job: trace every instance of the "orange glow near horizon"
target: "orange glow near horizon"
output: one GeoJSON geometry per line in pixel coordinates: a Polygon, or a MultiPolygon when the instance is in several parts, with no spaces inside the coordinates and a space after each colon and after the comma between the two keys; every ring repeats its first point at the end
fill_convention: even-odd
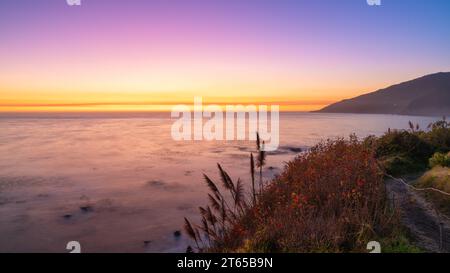
{"type": "MultiPolygon", "coordinates": [[[[325,80],[320,78],[320,73],[314,73],[305,71],[299,76],[294,73],[290,75],[285,70],[275,71],[266,75],[248,76],[239,72],[233,76],[223,77],[210,75],[204,79],[199,76],[187,77],[182,71],[176,72],[169,70],[155,78],[147,80],[143,72],[122,70],[110,75],[99,72],[83,73],[80,66],[78,71],[73,66],[71,71],[58,70],[61,75],[52,77],[50,72],[33,70],[23,76],[18,73],[14,75],[0,74],[0,112],[96,112],[151,111],[170,111],[172,106],[180,104],[191,105],[195,97],[203,97],[204,104],[280,105],[280,111],[315,111],[340,100],[350,98],[385,87],[401,81],[385,77],[381,80],[362,74],[355,79],[350,80],[339,73],[332,74],[325,80]]],[[[205,68],[200,73],[209,69],[205,68]]]]}
{"type": "MultiPolygon", "coordinates": [[[[223,71],[211,72],[207,67],[199,68],[195,73],[188,69],[181,69],[183,63],[173,64],[180,69],[155,69],[148,72],[151,77],[145,77],[145,67],[135,70],[119,69],[113,73],[106,73],[102,63],[98,63],[98,71],[84,71],[83,67],[57,67],[44,71],[34,69],[17,71],[13,74],[0,74],[0,112],[28,112],[32,111],[45,112],[61,111],[65,112],[94,111],[170,111],[171,105],[182,104],[192,104],[195,96],[202,96],[205,104],[246,104],[263,105],[278,104],[281,111],[306,111],[317,110],[331,103],[360,94],[361,90],[360,83],[347,81],[335,74],[326,81],[321,80],[319,76],[306,72],[299,76],[285,69],[250,74],[246,72],[238,71],[229,72],[223,71]]],[[[374,82],[369,82],[367,90],[378,85],[374,82]]],[[[132,62],[121,67],[133,67],[132,62]]],[[[257,71],[256,67],[251,69],[257,71]]]]}
{"type": "MultiPolygon", "coordinates": [[[[0,102],[0,112],[142,112],[162,112],[171,111],[172,107],[180,104],[192,106],[194,97],[192,99],[184,98],[179,98],[178,100],[164,99],[159,98],[145,101],[105,101],[101,102],[68,100],[59,102],[38,100],[4,100],[0,102]]],[[[203,98],[203,105],[218,105],[223,107],[227,105],[279,105],[281,111],[310,111],[317,110],[335,101],[335,100],[290,99],[282,98],[248,98],[244,97],[235,99],[231,98],[224,97],[220,98],[203,98]]]]}

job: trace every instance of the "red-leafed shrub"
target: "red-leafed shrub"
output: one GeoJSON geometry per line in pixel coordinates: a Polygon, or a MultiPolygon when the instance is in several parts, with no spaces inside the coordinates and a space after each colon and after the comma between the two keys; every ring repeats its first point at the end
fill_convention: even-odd
{"type": "Polygon", "coordinates": [[[288,163],[283,173],[266,187],[263,194],[259,200],[258,209],[254,214],[254,222],[249,221],[254,232],[249,242],[252,249],[258,251],[298,251],[302,252],[319,251],[356,251],[365,249],[368,240],[374,239],[386,232],[390,232],[392,212],[386,207],[383,177],[372,150],[360,144],[354,137],[348,141],[344,140],[329,141],[319,144],[306,153],[288,163]]]}
{"type": "MultiPolygon", "coordinates": [[[[254,202],[240,200],[237,207],[231,208],[219,202],[223,195],[216,192],[210,199],[216,198],[215,205],[213,200],[211,206],[217,209],[203,209],[203,225],[199,226],[200,232],[195,230],[186,219],[186,226],[188,231],[204,244],[199,247],[199,251],[226,252],[332,252],[365,251],[367,242],[385,237],[392,232],[397,220],[396,213],[388,208],[383,180],[383,174],[375,158],[373,149],[360,143],[354,136],[348,140],[342,139],[320,143],[287,164],[283,172],[276,178],[266,184],[254,202]]],[[[237,195],[232,184],[227,186],[231,190],[233,196],[237,195]]],[[[217,187],[210,185],[215,191],[217,187]]]]}

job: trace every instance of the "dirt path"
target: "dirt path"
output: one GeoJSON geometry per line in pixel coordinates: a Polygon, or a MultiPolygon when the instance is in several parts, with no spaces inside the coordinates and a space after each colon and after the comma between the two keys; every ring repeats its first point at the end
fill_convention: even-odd
{"type": "MultiPolygon", "coordinates": [[[[415,239],[418,246],[423,249],[430,252],[443,252],[450,253],[450,221],[439,214],[428,201],[425,200],[419,193],[407,186],[397,180],[389,179],[386,182],[386,186],[389,194],[389,198],[396,207],[400,209],[402,223],[408,228],[415,239]],[[442,231],[442,244],[441,241],[441,229],[442,231]]],[[[406,180],[407,184],[415,181],[413,180],[406,180]]]]}

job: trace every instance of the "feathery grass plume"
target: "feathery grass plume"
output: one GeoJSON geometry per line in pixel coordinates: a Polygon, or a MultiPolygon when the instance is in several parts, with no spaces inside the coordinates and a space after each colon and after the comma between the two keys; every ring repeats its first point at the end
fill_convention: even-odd
{"type": "Polygon", "coordinates": [[[221,200],[222,198],[221,194],[219,190],[213,181],[205,174],[203,174],[204,179],[211,192],[215,195],[218,200],[221,200]]]}
{"type": "Polygon", "coordinates": [[[211,240],[210,237],[211,233],[212,233],[210,229],[209,230],[209,226],[207,220],[205,216],[203,216],[201,222],[202,220],[202,226],[201,228],[205,236],[207,241],[208,241],[208,245],[209,245],[211,240]]]}
{"type": "Polygon", "coordinates": [[[207,246],[203,240],[199,230],[200,229],[196,228],[194,230],[197,238],[201,244],[203,246],[204,246],[202,249],[206,247],[207,247],[207,246]]]}
{"type": "Polygon", "coordinates": [[[235,198],[235,207],[240,209],[240,212],[243,213],[243,208],[245,204],[244,195],[244,187],[243,187],[241,179],[238,179],[236,183],[235,198]]]}
{"type": "Polygon", "coordinates": [[[207,215],[207,210],[204,208],[200,206],[199,209],[201,215],[203,216],[207,215]]]}
{"type": "Polygon", "coordinates": [[[254,158],[252,153],[250,153],[250,169],[252,185],[252,196],[253,204],[257,203],[256,202],[256,198],[255,183],[255,165],[254,158]]]}
{"type": "Polygon", "coordinates": [[[235,188],[231,178],[230,177],[224,169],[223,169],[219,163],[217,163],[218,168],[220,173],[221,180],[223,184],[225,189],[230,190],[230,191],[234,197],[235,192],[235,188]]]}
{"type": "Polygon", "coordinates": [[[419,132],[420,128],[419,124],[418,123],[414,125],[414,123],[410,121],[408,121],[408,124],[411,132],[414,133],[419,132]]]}
{"type": "MultiPolygon", "coordinates": [[[[246,196],[243,182],[239,177],[235,184],[228,173],[224,170],[220,164],[217,164],[220,176],[222,186],[228,193],[232,199],[222,193],[216,183],[205,174],[203,174],[204,179],[210,191],[208,195],[210,206],[204,207],[199,207],[201,218],[201,225],[192,226],[189,221],[185,218],[185,228],[189,235],[196,243],[198,251],[209,250],[212,246],[216,247],[229,238],[234,236],[234,228],[246,213],[251,206],[257,203],[257,197],[255,185],[255,159],[251,153],[250,166],[251,164],[252,188],[252,195],[253,203],[248,203],[246,196]]],[[[264,165],[265,155],[263,150],[264,142],[261,143],[258,135],[258,146],[259,148],[258,155],[260,171],[260,178],[262,181],[262,165],[264,165]]],[[[260,185],[260,190],[263,188],[260,185]]]]}
{"type": "Polygon", "coordinates": [[[214,210],[219,211],[220,211],[220,204],[218,200],[213,196],[210,194],[208,194],[209,199],[212,207],[213,207],[214,210]]]}
{"type": "Polygon", "coordinates": [[[221,209],[220,207],[221,211],[221,215],[222,229],[222,236],[225,232],[226,226],[226,222],[228,218],[227,216],[227,212],[225,207],[224,200],[222,200],[221,209]]]}
{"type": "Polygon", "coordinates": [[[210,207],[208,205],[207,208],[207,212],[206,217],[209,222],[213,227],[216,232],[216,228],[215,226],[217,222],[217,218],[216,217],[213,213],[210,207]]]}
{"type": "MultiPolygon", "coordinates": [[[[230,205],[229,205],[216,185],[208,176],[204,174],[204,177],[210,190],[213,191],[213,192],[216,197],[216,199],[224,204],[226,208],[231,212],[232,216],[235,216],[231,209],[230,205]]],[[[231,179],[228,174],[227,174],[220,165],[221,164],[217,164],[220,171],[221,179],[223,183],[224,188],[226,188],[231,194],[234,201],[235,199],[235,188],[233,183],[231,179]]]]}
{"type": "MultiPolygon", "coordinates": [[[[204,212],[202,212],[202,217],[203,217],[207,220],[207,224],[211,225],[212,229],[209,229],[209,235],[213,237],[213,238],[217,238],[217,230],[216,226],[217,220],[216,216],[214,215],[210,207],[208,205],[204,212]]],[[[209,240],[210,242],[210,238],[208,238],[209,240]]]]}
{"type": "Polygon", "coordinates": [[[410,121],[408,121],[408,124],[411,131],[414,132],[414,124],[410,121]]]}
{"type": "Polygon", "coordinates": [[[217,193],[215,192],[219,192],[218,188],[217,187],[213,181],[205,174],[203,174],[205,181],[212,192],[217,193]]]}
{"type": "Polygon", "coordinates": [[[195,233],[194,229],[191,224],[187,218],[184,218],[185,222],[184,228],[188,235],[195,241],[197,248],[199,248],[198,239],[197,241],[196,231],[195,233]]]}

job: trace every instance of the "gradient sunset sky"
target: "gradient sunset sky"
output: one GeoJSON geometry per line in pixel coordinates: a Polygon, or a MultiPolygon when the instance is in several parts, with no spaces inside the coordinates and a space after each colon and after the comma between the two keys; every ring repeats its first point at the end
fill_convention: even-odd
{"type": "Polygon", "coordinates": [[[65,0],[0,0],[0,111],[164,110],[174,103],[192,103],[194,96],[203,96],[205,103],[278,103],[285,110],[312,110],[342,99],[351,97],[424,75],[441,71],[450,71],[450,0],[382,0],[382,5],[377,7],[367,5],[366,0],[275,0],[271,1],[259,0],[179,0],[82,0],[82,6],[68,6],[65,0]]]}

